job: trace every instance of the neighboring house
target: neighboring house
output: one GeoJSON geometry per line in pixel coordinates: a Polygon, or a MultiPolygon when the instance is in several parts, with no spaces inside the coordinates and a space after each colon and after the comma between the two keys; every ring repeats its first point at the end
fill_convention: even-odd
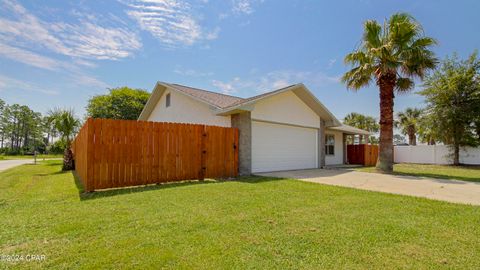
{"type": "Polygon", "coordinates": [[[189,123],[212,125],[227,127],[235,127],[239,129],[239,166],[240,174],[248,174],[258,172],[315,168],[322,168],[326,165],[337,165],[346,163],[346,135],[369,135],[369,132],[341,124],[339,120],[302,84],[297,84],[249,98],[241,98],[175,84],[158,82],[153,91],[139,118],[144,121],[189,123]]]}

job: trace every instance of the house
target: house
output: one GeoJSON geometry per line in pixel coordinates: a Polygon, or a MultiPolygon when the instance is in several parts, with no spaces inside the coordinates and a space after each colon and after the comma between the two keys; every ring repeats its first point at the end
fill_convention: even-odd
{"type": "Polygon", "coordinates": [[[335,165],[347,163],[346,139],[348,135],[370,135],[369,132],[342,124],[303,84],[297,84],[259,95],[248,98],[242,98],[194,88],[181,85],[158,82],[138,119],[145,121],[191,123],[221,126],[226,127],[235,127],[239,129],[239,168],[240,174],[247,174],[259,172],[316,168],[322,168],[326,165],[335,165]]]}

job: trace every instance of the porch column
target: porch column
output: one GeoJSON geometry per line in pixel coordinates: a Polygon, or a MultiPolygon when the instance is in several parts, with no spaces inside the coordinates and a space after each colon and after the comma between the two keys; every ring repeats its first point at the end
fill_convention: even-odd
{"type": "Polygon", "coordinates": [[[236,114],[231,116],[231,126],[239,129],[239,175],[251,175],[251,143],[252,145],[251,138],[252,133],[251,126],[251,116],[250,112],[244,112],[236,114]]]}
{"type": "Polygon", "coordinates": [[[324,168],[325,166],[325,121],[321,119],[320,120],[320,127],[318,130],[318,135],[317,137],[318,141],[317,146],[318,144],[318,168],[324,168]]]}
{"type": "Polygon", "coordinates": [[[347,139],[348,135],[344,133],[343,134],[343,164],[348,164],[347,153],[347,139]]]}

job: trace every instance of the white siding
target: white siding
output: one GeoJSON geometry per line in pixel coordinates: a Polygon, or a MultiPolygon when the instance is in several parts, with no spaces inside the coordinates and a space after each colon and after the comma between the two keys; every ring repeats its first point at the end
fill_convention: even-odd
{"type": "MultiPolygon", "coordinates": [[[[335,136],[335,146],[334,155],[325,155],[325,164],[328,165],[338,165],[343,164],[343,133],[341,132],[336,131],[326,130],[325,135],[330,134],[335,136]]],[[[322,151],[326,151],[323,148],[322,151]]]]}
{"type": "Polygon", "coordinates": [[[320,120],[319,116],[311,109],[291,91],[288,91],[283,93],[267,98],[256,103],[251,114],[252,119],[254,119],[282,123],[319,128],[320,120]]]}
{"type": "Polygon", "coordinates": [[[179,93],[175,91],[170,91],[167,89],[162,96],[150,115],[147,121],[164,122],[172,122],[185,123],[202,124],[226,127],[230,127],[231,123],[230,116],[218,116],[213,113],[209,106],[188,96],[179,93]],[[169,107],[166,107],[166,103],[165,101],[167,93],[171,93],[171,103],[169,107]]]}
{"type": "Polygon", "coordinates": [[[253,121],[252,122],[252,172],[262,172],[286,170],[303,169],[316,168],[318,164],[317,159],[317,139],[318,129],[307,128],[253,121]]]}

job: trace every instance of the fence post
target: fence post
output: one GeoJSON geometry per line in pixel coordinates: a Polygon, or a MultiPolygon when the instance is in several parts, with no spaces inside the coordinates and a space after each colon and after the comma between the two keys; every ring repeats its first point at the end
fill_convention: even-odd
{"type": "Polygon", "coordinates": [[[206,167],[206,141],[207,137],[206,126],[204,125],[202,125],[201,134],[200,133],[201,137],[200,150],[201,151],[200,156],[200,165],[199,176],[199,180],[203,181],[205,177],[206,167]]]}

